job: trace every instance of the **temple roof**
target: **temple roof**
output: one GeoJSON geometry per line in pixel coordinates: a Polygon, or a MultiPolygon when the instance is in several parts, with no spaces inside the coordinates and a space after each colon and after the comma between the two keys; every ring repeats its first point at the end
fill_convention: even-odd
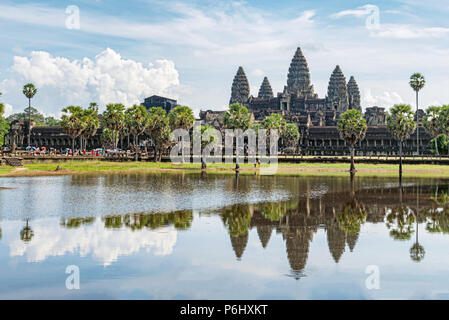
{"type": "Polygon", "coordinates": [[[328,98],[331,102],[336,111],[341,112],[345,112],[349,107],[347,86],[345,77],[339,65],[337,65],[332,74],[330,78],[328,89],[328,98]]]}
{"type": "Polygon", "coordinates": [[[351,109],[355,109],[361,111],[361,101],[359,88],[353,76],[351,76],[349,81],[347,85],[349,104],[349,108],[351,109]]]}
{"type": "Polygon", "coordinates": [[[264,77],[263,81],[259,90],[258,97],[258,98],[269,99],[274,97],[271,85],[267,77],[264,77]]]}
{"type": "Polygon", "coordinates": [[[298,47],[292,60],[289,69],[287,80],[288,93],[294,94],[298,92],[298,90],[302,92],[307,92],[311,89],[310,82],[310,74],[307,62],[300,48],[298,47]]]}
{"type": "Polygon", "coordinates": [[[244,103],[248,100],[250,93],[250,89],[248,80],[246,75],[243,69],[244,68],[240,66],[234,78],[231,91],[231,95],[230,104],[235,103],[239,103],[243,104],[244,103]]]}

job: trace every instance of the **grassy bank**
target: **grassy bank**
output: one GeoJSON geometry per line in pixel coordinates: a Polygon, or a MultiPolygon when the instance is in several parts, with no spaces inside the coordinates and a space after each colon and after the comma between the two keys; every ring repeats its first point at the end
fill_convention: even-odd
{"type": "MultiPolygon", "coordinates": [[[[60,163],[41,163],[27,164],[22,168],[16,169],[9,167],[0,167],[0,176],[6,177],[11,176],[39,176],[60,175],[83,174],[100,174],[126,172],[196,172],[200,171],[201,164],[187,164],[140,162],[118,162],[96,161],[69,161],[60,163]],[[59,166],[59,170],[55,169],[59,166]]],[[[279,175],[302,176],[348,176],[349,164],[339,163],[280,163],[275,174],[279,175]]],[[[445,165],[404,165],[404,177],[416,177],[449,178],[449,166],[445,165]]],[[[398,166],[387,164],[369,164],[359,163],[356,167],[358,176],[396,177],[398,174],[398,166]]],[[[234,174],[234,164],[209,164],[207,172],[212,174],[215,173],[223,173],[234,174]]],[[[253,165],[245,164],[241,164],[241,174],[253,174],[258,171],[253,165]]],[[[262,165],[262,170],[267,166],[262,165]]]]}

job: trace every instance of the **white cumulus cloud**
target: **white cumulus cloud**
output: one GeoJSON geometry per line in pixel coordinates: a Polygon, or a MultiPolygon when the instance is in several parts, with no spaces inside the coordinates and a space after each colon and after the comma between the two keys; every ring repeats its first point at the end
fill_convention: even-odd
{"type": "Polygon", "coordinates": [[[375,106],[384,107],[388,108],[396,104],[404,103],[404,101],[400,95],[396,92],[385,91],[379,94],[373,94],[371,89],[366,89],[362,95],[362,104],[367,107],[375,106]]]}
{"type": "Polygon", "coordinates": [[[158,60],[153,64],[144,65],[133,60],[122,58],[120,54],[108,48],[96,56],[93,60],[86,58],[79,60],[72,60],[62,57],[53,57],[50,53],[42,51],[33,51],[29,57],[15,56],[12,70],[25,81],[33,82],[39,89],[39,93],[51,93],[52,97],[56,96],[63,105],[76,104],[86,104],[90,101],[97,101],[103,105],[109,103],[122,103],[128,106],[142,101],[144,97],[155,94],[164,95],[174,87],[179,85],[179,75],[172,60],[158,60]]]}

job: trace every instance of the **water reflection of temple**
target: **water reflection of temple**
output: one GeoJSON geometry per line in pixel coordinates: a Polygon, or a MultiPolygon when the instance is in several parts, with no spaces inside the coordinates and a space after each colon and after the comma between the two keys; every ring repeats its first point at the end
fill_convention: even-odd
{"type": "MultiPolygon", "coordinates": [[[[262,248],[267,248],[274,234],[281,236],[285,244],[286,255],[291,269],[296,278],[300,277],[307,265],[311,242],[320,230],[326,235],[329,252],[329,256],[335,263],[339,263],[344,255],[356,249],[362,226],[365,222],[385,224],[394,240],[410,240],[415,233],[416,241],[410,251],[410,258],[417,263],[423,259],[425,251],[418,241],[417,223],[423,223],[428,233],[449,233],[449,190],[447,185],[422,186],[418,183],[404,185],[401,190],[394,184],[388,187],[368,187],[359,181],[356,192],[349,192],[347,184],[337,181],[335,186],[327,184],[324,188],[319,182],[312,184],[297,185],[298,194],[297,198],[287,201],[252,204],[239,204],[208,212],[201,212],[201,214],[218,214],[229,234],[231,247],[238,261],[244,258],[251,230],[255,230],[262,248]]],[[[191,227],[194,217],[192,209],[165,213],[145,213],[103,216],[101,219],[106,229],[115,229],[126,228],[132,231],[151,230],[172,226],[177,230],[186,230],[191,227]]],[[[94,224],[97,219],[92,217],[79,217],[77,218],[63,218],[60,223],[61,227],[68,229],[75,229],[94,224]]],[[[24,242],[29,243],[33,241],[32,220],[25,222],[20,235],[24,242]]],[[[251,189],[244,179],[239,188],[251,189]]]]}
{"type": "MultiPolygon", "coordinates": [[[[316,195],[312,192],[292,201],[251,205],[240,205],[228,207],[220,211],[223,221],[229,232],[232,247],[237,258],[242,260],[248,240],[250,230],[255,229],[262,247],[267,248],[273,232],[281,234],[285,243],[287,257],[292,271],[296,274],[301,274],[306,266],[311,242],[315,234],[321,229],[325,231],[330,255],[336,264],[340,261],[345,252],[352,252],[355,248],[360,235],[361,226],[366,222],[375,223],[384,223],[386,217],[400,207],[405,208],[408,213],[418,217],[419,223],[426,222],[426,230],[431,232],[432,228],[445,230],[445,224],[449,219],[444,219],[441,228],[435,227],[435,216],[442,210],[436,210],[440,204],[429,196],[431,190],[421,190],[419,186],[403,186],[402,191],[401,204],[398,200],[399,190],[397,186],[386,188],[372,188],[362,189],[354,193],[353,197],[346,191],[327,193],[320,195],[316,195]]],[[[418,254],[412,248],[410,255],[418,254]]],[[[416,221],[412,219],[408,223],[416,221]]]]}

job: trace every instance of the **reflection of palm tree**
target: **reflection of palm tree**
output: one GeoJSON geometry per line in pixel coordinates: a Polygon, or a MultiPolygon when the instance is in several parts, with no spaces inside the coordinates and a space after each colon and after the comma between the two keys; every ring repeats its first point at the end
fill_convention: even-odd
{"type": "Polygon", "coordinates": [[[416,241],[414,245],[410,248],[410,258],[415,262],[419,262],[423,259],[425,255],[425,251],[423,246],[420,245],[418,239],[418,219],[416,219],[416,241]]]}
{"type": "Polygon", "coordinates": [[[230,235],[231,241],[232,246],[237,258],[241,259],[242,256],[247,244],[248,240],[248,231],[250,227],[251,221],[251,215],[250,208],[246,205],[239,204],[233,206],[229,208],[225,208],[222,216],[222,220],[224,224],[228,229],[230,235]]]}
{"type": "Polygon", "coordinates": [[[337,215],[337,221],[339,225],[340,229],[346,232],[346,242],[347,242],[351,252],[352,252],[358,239],[359,234],[361,227],[365,222],[367,215],[365,208],[362,204],[358,203],[357,199],[355,197],[355,182],[354,173],[351,173],[351,182],[350,201],[344,205],[342,209],[337,215]]]}
{"type": "Polygon", "coordinates": [[[26,226],[21,230],[20,235],[21,240],[27,243],[31,241],[34,235],[34,233],[30,226],[29,228],[28,221],[29,221],[27,218],[26,222],[26,226]]]}
{"type": "Polygon", "coordinates": [[[337,218],[340,228],[349,234],[354,235],[358,234],[360,232],[361,226],[365,221],[367,215],[363,204],[359,204],[356,199],[352,199],[352,200],[344,206],[342,210],[338,213],[337,218]]]}
{"type": "MultiPolygon", "coordinates": [[[[186,230],[190,228],[193,220],[193,212],[190,210],[185,210],[176,212],[166,213],[144,214],[138,214],[126,215],[123,217],[123,221],[126,227],[130,228],[134,231],[135,230],[140,230],[146,227],[153,230],[166,226],[172,225],[178,230],[186,230]]],[[[109,219],[105,219],[105,225],[107,227],[106,223],[109,221],[113,222],[114,220],[121,223],[121,218],[119,215],[120,219],[115,217],[112,221],[110,216],[109,219]]]]}
{"type": "Polygon", "coordinates": [[[386,217],[386,225],[388,229],[391,229],[390,234],[391,237],[396,240],[409,240],[413,231],[411,226],[415,221],[415,216],[412,214],[410,209],[403,204],[402,185],[402,179],[400,179],[399,192],[399,206],[392,208],[390,213],[386,217]]]}
{"type": "Polygon", "coordinates": [[[267,203],[263,205],[262,214],[263,216],[273,222],[273,221],[277,221],[281,220],[284,215],[286,214],[287,210],[287,203],[282,203],[280,202],[276,203],[272,202],[274,203],[267,203]]]}
{"type": "Polygon", "coordinates": [[[416,232],[415,230],[416,235],[416,239],[415,243],[410,249],[410,257],[412,261],[419,262],[424,258],[425,252],[424,247],[419,244],[418,237],[419,231],[418,220],[420,216],[419,201],[420,189],[418,184],[417,186],[417,193],[416,202],[417,200],[416,209],[416,214],[415,218],[416,222],[416,232]]]}
{"type": "Polygon", "coordinates": [[[65,218],[61,219],[61,221],[60,225],[63,227],[71,229],[72,228],[78,228],[83,225],[86,225],[91,224],[95,221],[95,217],[85,217],[81,218],[65,218]]]}
{"type": "Polygon", "coordinates": [[[390,234],[391,237],[396,240],[409,240],[413,232],[412,225],[415,221],[415,218],[413,214],[411,214],[409,208],[403,205],[399,206],[391,209],[391,212],[387,215],[386,220],[387,220],[386,225],[388,229],[391,229],[390,234]]]}
{"type": "Polygon", "coordinates": [[[122,227],[123,226],[122,217],[122,216],[118,215],[120,216],[108,216],[104,217],[105,224],[105,228],[116,229],[118,229],[122,227]]]}
{"type": "Polygon", "coordinates": [[[240,235],[243,235],[247,233],[250,227],[251,221],[251,214],[248,206],[246,205],[239,204],[233,206],[229,208],[225,208],[223,213],[222,218],[224,225],[228,228],[229,232],[232,237],[236,237],[240,235]]]}
{"type": "Polygon", "coordinates": [[[429,219],[426,225],[426,230],[431,233],[438,233],[449,234],[449,208],[446,208],[442,211],[437,208],[431,208],[427,210],[426,215],[429,219]]]}

